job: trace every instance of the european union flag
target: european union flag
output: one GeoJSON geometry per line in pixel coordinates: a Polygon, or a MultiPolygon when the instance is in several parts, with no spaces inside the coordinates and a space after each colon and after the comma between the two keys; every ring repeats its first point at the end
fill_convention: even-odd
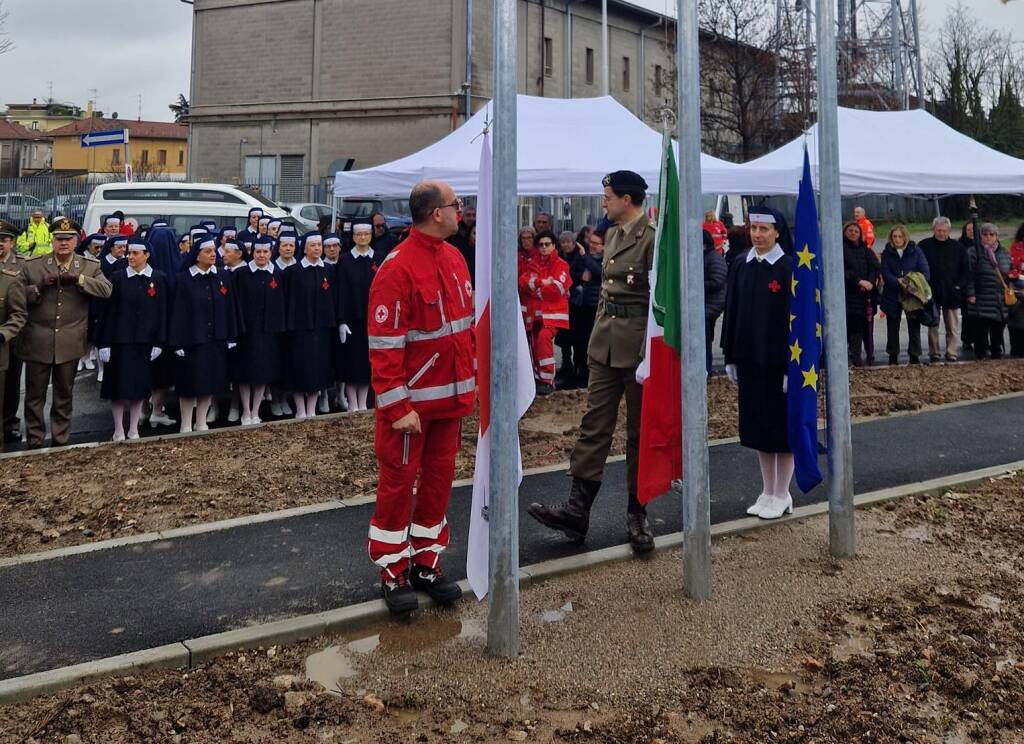
{"type": "Polygon", "coordinates": [[[796,481],[802,492],[807,493],[822,481],[818,460],[817,431],[817,407],[822,346],[822,313],[820,275],[821,241],[808,153],[805,146],[803,172],[796,206],[794,238],[795,249],[790,317],[788,381],[787,396],[789,442],[794,456],[796,481]]]}

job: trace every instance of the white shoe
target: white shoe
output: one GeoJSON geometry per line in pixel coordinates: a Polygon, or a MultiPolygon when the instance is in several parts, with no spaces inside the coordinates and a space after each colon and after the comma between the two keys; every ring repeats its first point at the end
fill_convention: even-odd
{"type": "Polygon", "coordinates": [[[169,417],[164,410],[160,412],[154,412],[149,418],[149,423],[152,428],[158,425],[165,426],[171,426],[174,424],[174,420],[169,417]]]}
{"type": "Polygon", "coordinates": [[[317,405],[317,412],[325,414],[330,412],[330,408],[328,400],[326,395],[322,395],[319,399],[317,405]]]}
{"type": "Polygon", "coordinates": [[[124,434],[119,434],[115,433],[113,436],[112,441],[115,442],[121,442],[125,440],[125,438],[124,434]]]}
{"type": "Polygon", "coordinates": [[[219,409],[215,402],[208,411],[206,418],[206,424],[215,423],[219,415],[219,409]]]}
{"type": "Polygon", "coordinates": [[[82,372],[85,368],[85,361],[84,359],[80,359],[78,363],[77,370],[77,372],[82,372]]]}
{"type": "Polygon", "coordinates": [[[753,516],[759,516],[761,511],[768,505],[772,497],[765,493],[761,493],[753,505],[746,510],[746,514],[753,516]]]}
{"type": "Polygon", "coordinates": [[[252,425],[251,424],[251,420],[249,417],[243,416],[240,419],[240,425],[244,427],[252,425]]]}
{"type": "Polygon", "coordinates": [[[240,419],[240,412],[238,406],[232,405],[229,410],[228,419],[227,419],[229,423],[237,423],[240,419]]]}
{"type": "Polygon", "coordinates": [[[280,417],[284,415],[281,405],[275,400],[271,400],[270,407],[272,415],[276,417],[280,417]]]}
{"type": "Polygon", "coordinates": [[[296,415],[295,418],[296,421],[303,420],[304,420],[308,417],[304,415],[296,415]]]}
{"type": "Polygon", "coordinates": [[[96,366],[94,362],[91,358],[86,358],[84,362],[84,366],[86,370],[94,370],[96,366]]]}
{"type": "Polygon", "coordinates": [[[792,513],[793,509],[792,496],[787,494],[785,497],[769,497],[769,503],[762,509],[758,515],[761,519],[770,520],[781,518],[783,515],[792,513]]]}
{"type": "Polygon", "coordinates": [[[180,433],[191,433],[193,430],[191,423],[183,422],[180,427],[180,433]]]}
{"type": "Polygon", "coordinates": [[[283,415],[292,415],[293,411],[290,405],[287,400],[283,400],[280,405],[281,409],[283,415]]]}
{"type": "Polygon", "coordinates": [[[253,416],[250,420],[250,425],[259,425],[263,423],[261,419],[257,416],[253,416]]]}
{"type": "Polygon", "coordinates": [[[139,440],[140,436],[137,432],[133,433],[129,432],[127,436],[128,441],[129,440],[139,440]]]}
{"type": "Polygon", "coordinates": [[[197,423],[194,428],[194,431],[208,431],[209,427],[207,423],[203,422],[204,423],[197,423]]]}
{"type": "Polygon", "coordinates": [[[98,369],[97,376],[96,375],[97,382],[102,382],[104,377],[104,372],[102,367],[98,369]]]}

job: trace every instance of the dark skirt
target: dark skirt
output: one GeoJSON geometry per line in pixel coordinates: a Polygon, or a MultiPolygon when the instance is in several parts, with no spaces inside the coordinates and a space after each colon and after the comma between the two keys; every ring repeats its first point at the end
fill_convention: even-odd
{"type": "Polygon", "coordinates": [[[132,401],[148,399],[153,389],[152,376],[149,358],[152,347],[148,345],[134,344],[112,345],[110,361],[104,367],[104,378],[101,384],[100,397],[105,400],[125,400],[132,401]]]}
{"type": "Polygon", "coordinates": [[[333,384],[332,353],[332,337],[338,332],[333,328],[322,328],[318,329],[292,331],[287,334],[287,348],[288,356],[286,381],[283,386],[286,390],[293,392],[312,393],[329,387],[333,384]]]}
{"type": "Polygon", "coordinates": [[[175,381],[175,362],[176,356],[173,349],[165,348],[158,358],[150,363],[150,367],[152,378],[152,385],[153,389],[160,390],[167,389],[173,386],[175,381]]]}
{"type": "Polygon", "coordinates": [[[197,397],[224,394],[228,388],[227,351],[226,341],[213,341],[199,346],[185,347],[185,357],[175,355],[176,363],[175,387],[179,397],[197,397]]]}
{"type": "Polygon", "coordinates": [[[366,320],[355,324],[347,338],[345,344],[336,343],[337,349],[337,367],[336,371],[338,380],[349,384],[360,385],[368,385],[371,381],[371,374],[369,358],[368,333],[366,320]]]}
{"type": "Polygon", "coordinates": [[[741,444],[745,447],[768,453],[791,453],[788,440],[787,423],[787,398],[782,389],[785,368],[773,368],[751,363],[740,363],[738,368],[739,428],[741,444]]]}
{"type": "Polygon", "coordinates": [[[283,352],[280,334],[253,331],[247,333],[239,339],[238,345],[231,353],[232,379],[235,383],[255,385],[266,384],[274,384],[280,381],[282,376],[282,360],[283,352]]]}

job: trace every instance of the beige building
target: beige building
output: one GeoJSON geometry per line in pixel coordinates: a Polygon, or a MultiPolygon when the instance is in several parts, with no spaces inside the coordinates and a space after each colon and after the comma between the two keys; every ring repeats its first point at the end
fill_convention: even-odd
{"type": "Polygon", "coordinates": [[[0,119],[0,178],[15,178],[34,174],[50,168],[52,153],[52,140],[42,133],[30,130],[19,124],[0,119]]]}
{"type": "MultiPolygon", "coordinates": [[[[194,6],[194,72],[191,94],[191,179],[283,185],[270,195],[285,201],[309,198],[311,192],[304,184],[322,184],[329,172],[351,161],[351,168],[367,167],[409,154],[441,138],[465,119],[465,89],[471,90],[473,111],[491,97],[492,7],[490,0],[196,0],[194,6]],[[472,5],[472,64],[467,71],[467,8],[472,5]]],[[[601,0],[521,0],[519,7],[519,88],[521,93],[553,97],[585,97],[601,95],[601,0]]],[[[663,82],[671,79],[674,24],[633,2],[610,1],[610,92],[617,100],[650,122],[659,104],[671,103],[674,93],[663,82]]]]}
{"type": "Polygon", "coordinates": [[[5,118],[9,121],[19,124],[32,131],[39,132],[47,132],[70,124],[78,120],[90,118],[94,115],[91,101],[85,109],[73,105],[58,103],[52,101],[42,102],[34,98],[31,104],[8,103],[5,118]]]}

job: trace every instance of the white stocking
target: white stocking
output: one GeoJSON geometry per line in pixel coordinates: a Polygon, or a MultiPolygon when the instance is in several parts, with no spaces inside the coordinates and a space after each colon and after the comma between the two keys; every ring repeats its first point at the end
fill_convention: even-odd
{"type": "Polygon", "coordinates": [[[358,410],[363,411],[367,410],[367,401],[369,389],[369,385],[359,385],[357,388],[358,410]]]}
{"type": "Polygon", "coordinates": [[[293,399],[295,406],[295,415],[297,419],[307,417],[307,413],[305,403],[305,395],[302,393],[293,393],[293,399]]]}
{"type": "Polygon", "coordinates": [[[184,432],[192,431],[193,423],[193,413],[195,409],[197,401],[196,397],[187,397],[179,396],[180,421],[181,431],[184,432]]]}
{"type": "Polygon", "coordinates": [[[134,437],[138,437],[138,427],[142,412],[144,400],[129,401],[129,429],[128,434],[134,437]]]}
{"type": "Polygon", "coordinates": [[[346,407],[349,412],[353,412],[359,410],[358,395],[357,386],[346,382],[343,387],[344,394],[346,401],[346,407]]]}
{"type": "Polygon", "coordinates": [[[196,405],[196,421],[198,425],[206,426],[208,412],[213,401],[213,396],[209,395],[198,397],[196,405]]]}
{"type": "Polygon", "coordinates": [[[307,393],[305,397],[306,412],[308,417],[312,417],[316,415],[317,410],[317,401],[319,396],[319,392],[314,392],[312,393],[307,393]]]}
{"type": "Polygon", "coordinates": [[[775,490],[776,471],[774,454],[757,451],[763,482],[763,486],[762,493],[769,496],[774,494],[775,490]]]}
{"type": "Polygon", "coordinates": [[[242,414],[242,419],[249,420],[251,417],[251,386],[247,384],[242,384],[240,383],[238,387],[238,393],[240,401],[242,414]]]}
{"type": "Polygon", "coordinates": [[[775,455],[776,461],[776,467],[775,488],[774,495],[778,498],[785,498],[789,496],[789,489],[795,468],[794,457],[792,453],[780,453],[775,455]]]}
{"type": "Polygon", "coordinates": [[[124,437],[124,425],[123,420],[125,407],[125,403],[122,399],[115,401],[111,401],[111,408],[114,424],[114,437],[120,439],[124,437]]]}
{"type": "Polygon", "coordinates": [[[252,400],[250,410],[250,416],[253,418],[258,418],[260,408],[267,386],[264,384],[260,384],[253,387],[252,400]]]}

